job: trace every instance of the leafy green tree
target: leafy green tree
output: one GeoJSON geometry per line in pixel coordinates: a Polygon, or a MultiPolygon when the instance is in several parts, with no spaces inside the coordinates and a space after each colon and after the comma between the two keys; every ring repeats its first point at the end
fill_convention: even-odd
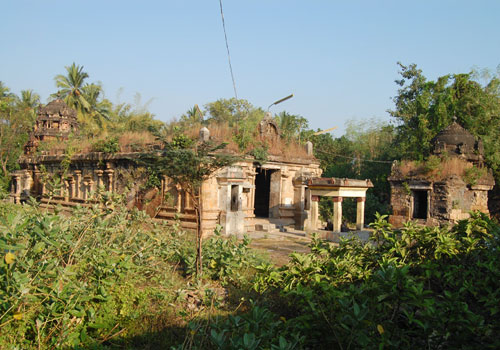
{"type": "Polygon", "coordinates": [[[220,99],[214,102],[208,103],[205,108],[209,116],[208,121],[212,121],[219,123],[227,122],[231,126],[249,118],[254,119],[256,115],[259,115],[262,119],[264,115],[264,111],[260,108],[256,108],[246,100],[242,99],[230,98],[232,99],[220,99]]]}
{"type": "Polygon", "coordinates": [[[141,98],[140,94],[136,94],[134,98],[134,103],[118,103],[113,105],[108,100],[104,100],[109,104],[109,128],[111,132],[117,133],[121,133],[129,131],[132,132],[150,132],[154,134],[160,133],[165,128],[165,124],[161,121],[154,119],[154,114],[148,111],[149,101],[144,104],[141,103],[141,98]]]}
{"type": "Polygon", "coordinates": [[[170,143],[165,137],[158,136],[163,145],[163,150],[155,154],[150,154],[145,156],[141,159],[140,163],[157,175],[163,175],[169,178],[176,184],[180,185],[194,200],[194,207],[196,215],[197,231],[197,260],[196,267],[197,275],[201,276],[202,270],[203,206],[202,208],[203,183],[211,177],[218,170],[235,162],[236,158],[230,155],[221,152],[226,144],[215,144],[211,142],[194,142],[182,134],[174,138],[170,143]]]}
{"type": "Polygon", "coordinates": [[[1,81],[0,83],[0,165],[4,179],[3,183],[5,183],[11,170],[16,166],[16,162],[28,137],[34,122],[34,107],[37,101],[37,95],[31,91],[23,91],[21,99],[11,92],[1,81]]]}
{"type": "Polygon", "coordinates": [[[302,131],[308,127],[308,123],[307,119],[301,116],[288,113],[285,110],[276,116],[275,119],[278,124],[280,128],[281,136],[286,142],[290,142],[292,140],[297,140],[300,142],[302,131]]]}
{"type": "Polygon", "coordinates": [[[394,98],[395,110],[388,111],[397,122],[397,133],[394,143],[399,150],[402,158],[420,160],[425,158],[430,154],[432,138],[441,130],[451,123],[453,116],[457,117],[459,123],[484,142],[486,159],[490,167],[497,171],[500,165],[500,156],[497,151],[500,146],[500,81],[496,76],[483,86],[473,79],[474,73],[447,75],[440,77],[435,81],[428,81],[423,75],[421,70],[414,64],[407,66],[399,64],[401,68],[400,72],[402,79],[395,82],[399,85],[398,95],[394,98]]]}
{"type": "Polygon", "coordinates": [[[241,151],[244,151],[255,139],[258,123],[264,118],[265,114],[264,110],[255,107],[246,100],[233,98],[229,99],[220,99],[205,106],[207,114],[208,114],[207,123],[213,122],[218,123],[227,123],[231,127],[235,127],[235,132],[233,138],[241,151]]]}

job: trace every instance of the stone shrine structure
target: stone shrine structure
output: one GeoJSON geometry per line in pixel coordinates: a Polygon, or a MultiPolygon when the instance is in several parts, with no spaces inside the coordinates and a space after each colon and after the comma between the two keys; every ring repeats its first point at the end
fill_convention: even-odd
{"type": "Polygon", "coordinates": [[[33,131],[30,136],[29,140],[25,146],[25,154],[32,154],[38,147],[40,141],[66,140],[70,134],[77,132],[78,128],[77,114],[75,110],[68,107],[65,102],[59,99],[56,99],[45,106],[40,108],[38,112],[33,131]]]}
{"type": "Polygon", "coordinates": [[[432,156],[439,162],[436,169],[424,169],[414,166],[409,168],[401,164],[393,164],[391,175],[388,179],[391,186],[391,204],[393,213],[389,219],[394,226],[401,227],[404,222],[411,220],[427,225],[450,224],[462,219],[470,217],[469,212],[477,210],[488,214],[488,191],[492,189],[495,183],[491,170],[486,168],[483,162],[484,147],[481,141],[477,139],[454,120],[448,127],[444,129],[432,140],[433,146],[432,156]]]}
{"type": "Polygon", "coordinates": [[[373,187],[373,183],[369,179],[364,180],[340,178],[316,178],[308,180],[308,189],[311,195],[311,201],[315,202],[319,201],[319,197],[323,196],[328,197],[332,197],[333,201],[333,232],[341,232],[342,218],[342,206],[343,198],[348,197],[352,197],[356,198],[357,205],[356,220],[356,230],[363,230],[364,226],[364,213],[365,209],[366,193],[368,189],[373,187]]]}
{"type": "MultiPolygon", "coordinates": [[[[127,206],[143,209],[156,219],[171,220],[179,218],[183,227],[193,229],[197,227],[192,198],[181,188],[165,177],[161,179],[161,185],[157,188],[143,189],[147,179],[147,172],[133,161],[139,157],[140,152],[116,153],[90,152],[71,155],[36,151],[41,141],[67,139],[70,134],[78,132],[77,113],[60,100],[55,100],[39,110],[36,124],[19,162],[21,169],[12,174],[11,201],[19,203],[31,196],[40,201],[41,205],[60,206],[67,208],[95,203],[94,193],[99,190],[127,194],[127,206]],[[49,178],[60,183],[59,188],[51,189],[47,187],[49,178]],[[61,165],[70,158],[68,167],[63,171],[61,165]]],[[[212,232],[219,223],[226,234],[241,234],[255,229],[254,218],[261,217],[277,220],[283,225],[293,225],[298,229],[317,230],[318,203],[310,201],[310,193],[307,189],[309,179],[321,176],[319,163],[312,154],[312,144],[308,144],[307,156],[269,155],[265,164],[259,164],[252,156],[246,156],[234,165],[221,169],[202,185],[203,228],[206,233],[212,232]]],[[[260,137],[279,139],[279,128],[272,119],[266,118],[259,124],[260,137]]],[[[209,129],[203,127],[200,131],[200,140],[205,141],[211,138],[209,129]]]]}

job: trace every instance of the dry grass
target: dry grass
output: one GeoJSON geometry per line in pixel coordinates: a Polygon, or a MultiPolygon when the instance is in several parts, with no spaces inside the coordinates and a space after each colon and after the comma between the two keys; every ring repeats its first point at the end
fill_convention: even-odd
{"type": "MultiPolygon", "coordinates": [[[[210,131],[210,136],[214,141],[227,143],[225,150],[234,153],[244,153],[248,154],[258,147],[267,147],[267,152],[269,155],[278,156],[285,160],[292,160],[298,158],[308,159],[313,157],[306,154],[305,146],[293,140],[289,142],[279,139],[271,140],[260,137],[255,129],[252,139],[244,150],[240,150],[234,138],[237,129],[229,126],[228,123],[217,123],[213,122],[206,126],[210,131]]],[[[94,145],[99,142],[108,141],[113,137],[118,137],[118,141],[120,148],[120,152],[134,152],[151,150],[158,142],[152,134],[148,132],[125,132],[119,135],[108,135],[97,138],[81,138],[65,141],[57,141],[44,142],[40,149],[42,154],[63,154],[71,147],[78,154],[92,152],[94,145]]],[[[204,125],[194,125],[184,132],[186,136],[192,139],[198,139],[199,135],[199,131],[204,125]]],[[[171,141],[173,134],[171,131],[167,136],[167,140],[171,141]]]]}
{"type": "Polygon", "coordinates": [[[473,168],[473,164],[463,159],[455,157],[445,159],[441,159],[437,163],[434,159],[429,165],[429,161],[425,162],[409,161],[402,161],[398,168],[398,173],[403,177],[409,177],[407,178],[416,177],[423,178],[434,181],[437,181],[445,179],[453,175],[457,175],[463,178],[468,176],[469,170],[473,168]]]}
{"type": "MultiPolygon", "coordinates": [[[[280,156],[284,159],[305,158],[313,158],[307,154],[304,146],[295,141],[285,142],[281,139],[273,140],[262,138],[258,134],[256,130],[253,136],[253,142],[250,142],[245,150],[240,150],[237,143],[233,140],[237,128],[229,127],[228,123],[216,123],[214,122],[207,125],[212,139],[218,142],[226,142],[227,144],[225,149],[237,153],[239,152],[246,153],[250,152],[258,147],[267,146],[268,155],[280,156]]],[[[192,127],[184,134],[190,138],[197,139],[199,136],[199,130],[203,127],[201,124],[192,127]]]]}
{"type": "Polygon", "coordinates": [[[141,150],[149,149],[153,145],[158,144],[158,142],[155,137],[155,136],[148,132],[125,132],[119,136],[119,143],[121,152],[133,152],[141,150]]]}
{"type": "Polygon", "coordinates": [[[55,140],[40,142],[38,149],[39,153],[43,155],[52,155],[63,154],[72,149],[75,154],[80,154],[92,152],[95,144],[101,141],[105,141],[109,140],[113,137],[117,137],[120,148],[120,152],[134,152],[151,149],[153,145],[159,144],[158,143],[155,138],[155,136],[148,132],[125,132],[117,136],[109,135],[103,136],[96,138],[81,137],[69,140],[60,141],[55,140]]]}

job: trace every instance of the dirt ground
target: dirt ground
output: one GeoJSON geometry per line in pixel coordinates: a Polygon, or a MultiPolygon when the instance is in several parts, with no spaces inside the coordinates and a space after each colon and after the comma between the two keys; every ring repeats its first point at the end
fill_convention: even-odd
{"type": "Polygon", "coordinates": [[[308,246],[309,242],[308,240],[300,240],[292,238],[282,238],[270,237],[268,238],[258,238],[252,239],[250,246],[255,249],[261,251],[265,254],[269,255],[271,259],[277,266],[281,266],[286,264],[289,260],[289,255],[294,252],[305,253],[311,252],[308,246]]]}
{"type": "MultiPolygon", "coordinates": [[[[299,237],[295,234],[284,234],[276,235],[270,234],[266,235],[261,234],[253,235],[251,232],[249,235],[252,240],[250,246],[251,247],[269,256],[272,261],[278,266],[284,266],[290,259],[289,255],[294,252],[305,253],[309,253],[310,251],[309,244],[311,239],[307,237],[299,237]]],[[[355,236],[366,242],[370,236],[371,231],[358,231],[355,233],[345,233],[335,234],[332,244],[337,245],[341,236],[346,238],[355,236]]],[[[320,237],[326,237],[328,231],[318,232],[320,237]]]]}

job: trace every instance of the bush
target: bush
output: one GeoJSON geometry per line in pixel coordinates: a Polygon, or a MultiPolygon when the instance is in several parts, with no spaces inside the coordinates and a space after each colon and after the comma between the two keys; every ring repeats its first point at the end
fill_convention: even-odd
{"type": "Polygon", "coordinates": [[[120,146],[118,137],[114,136],[116,137],[111,137],[107,139],[97,141],[97,142],[92,145],[92,152],[116,153],[120,151],[120,146]]]}
{"type": "Polygon", "coordinates": [[[263,295],[263,300],[281,299],[279,305],[287,304],[289,323],[297,325],[306,337],[305,346],[311,348],[345,349],[350,348],[377,349],[383,348],[444,349],[500,348],[500,343],[497,334],[500,329],[500,266],[500,228],[483,214],[475,213],[470,220],[462,221],[452,228],[418,227],[410,223],[399,231],[392,229],[381,215],[373,224],[375,242],[364,244],[355,239],[342,241],[339,247],[334,247],[318,240],[313,241],[310,254],[293,254],[290,264],[279,269],[263,266],[254,283],[254,289],[263,295]]]}
{"type": "Polygon", "coordinates": [[[172,278],[158,278],[173,270],[168,262],[174,260],[176,253],[169,244],[176,232],[169,234],[166,227],[150,223],[142,212],[124,210],[122,199],[108,193],[101,198],[101,203],[88,208],[76,208],[72,216],[67,217],[42,211],[38,208],[26,206],[11,210],[6,206],[0,213],[0,247],[3,253],[0,263],[0,344],[16,348],[69,348],[100,344],[124,332],[130,322],[147,314],[149,305],[154,302],[160,293],[164,299],[170,297],[159,292],[172,283],[172,278]]]}

